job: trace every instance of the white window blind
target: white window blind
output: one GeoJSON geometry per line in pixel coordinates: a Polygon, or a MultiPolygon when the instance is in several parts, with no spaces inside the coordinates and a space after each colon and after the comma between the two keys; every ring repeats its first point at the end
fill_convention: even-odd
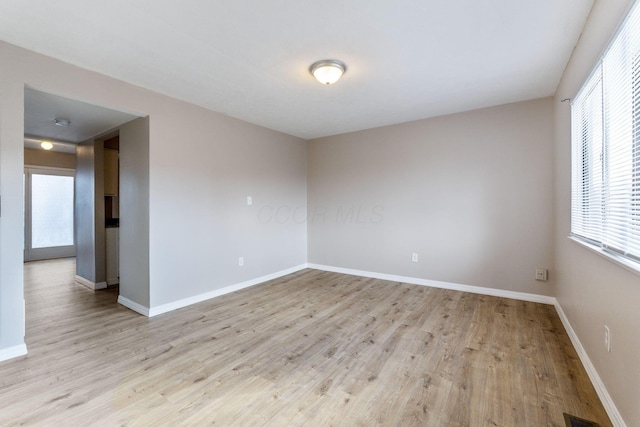
{"type": "Polygon", "coordinates": [[[594,71],[572,103],[572,182],[571,233],[575,237],[636,262],[640,262],[640,8],[636,4],[594,71]]]}

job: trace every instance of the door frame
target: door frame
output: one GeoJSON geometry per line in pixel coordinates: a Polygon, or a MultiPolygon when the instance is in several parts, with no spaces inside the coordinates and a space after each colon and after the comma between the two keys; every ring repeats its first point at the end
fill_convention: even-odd
{"type": "Polygon", "coordinates": [[[32,189],[31,184],[32,174],[43,175],[70,176],[75,179],[75,169],[32,165],[25,165],[23,177],[24,221],[24,262],[48,259],[70,257],[76,256],[76,247],[77,241],[76,237],[75,216],[75,183],[74,181],[73,208],[73,245],[65,246],[38,248],[32,248],[32,226],[31,221],[32,217],[31,202],[31,193],[32,189]]]}

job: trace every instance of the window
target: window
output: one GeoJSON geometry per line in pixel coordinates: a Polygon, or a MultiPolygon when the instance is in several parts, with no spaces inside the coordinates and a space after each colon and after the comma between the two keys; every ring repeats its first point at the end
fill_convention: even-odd
{"type": "Polygon", "coordinates": [[[32,247],[37,248],[66,246],[74,245],[74,177],[33,173],[31,177],[31,229],[32,247]]]}
{"type": "Polygon", "coordinates": [[[597,247],[609,254],[635,263],[634,268],[640,270],[640,9],[636,4],[601,59],[598,65],[572,103],[572,177],[571,234],[576,239],[597,247]]]}
{"type": "Polygon", "coordinates": [[[24,176],[25,216],[25,249],[24,253],[25,261],[74,256],[76,252],[74,226],[74,170],[26,166],[24,176]]]}

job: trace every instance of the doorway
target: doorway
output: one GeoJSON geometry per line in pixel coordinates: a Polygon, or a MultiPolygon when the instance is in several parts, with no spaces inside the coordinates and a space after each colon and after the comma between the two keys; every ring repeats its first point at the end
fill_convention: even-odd
{"type": "MultiPolygon", "coordinates": [[[[149,210],[149,117],[125,112],[25,86],[24,91],[24,211],[25,225],[31,228],[24,235],[25,261],[44,260],[24,265],[27,270],[37,269],[39,262],[51,266],[59,262],[72,262],[75,272],[72,284],[96,290],[112,285],[120,303],[129,307],[149,307],[148,226],[149,210]],[[62,197],[73,201],[65,215],[71,228],[54,242],[45,244],[40,241],[36,224],[36,195],[39,191],[50,196],[50,190],[37,190],[43,181],[51,181],[48,185],[61,185],[71,189],[62,197]],[[126,228],[120,229],[120,216],[128,221],[121,222],[126,228]],[[114,147],[111,140],[118,136],[118,144],[114,147]],[[46,258],[68,258],[55,261],[46,258]],[[127,178],[119,182],[122,176],[127,178]]],[[[60,232],[67,225],[56,223],[51,228],[60,232]]],[[[55,217],[55,213],[41,215],[45,220],[55,217]]],[[[25,279],[25,292],[34,284],[25,279]]],[[[31,317],[28,308],[25,315],[31,317]]]]}
{"type": "Polygon", "coordinates": [[[24,170],[24,211],[25,215],[24,228],[25,233],[24,256],[24,261],[31,261],[57,258],[72,257],[76,255],[74,216],[74,208],[75,200],[74,189],[75,183],[74,170],[31,166],[26,166],[24,170]]]}

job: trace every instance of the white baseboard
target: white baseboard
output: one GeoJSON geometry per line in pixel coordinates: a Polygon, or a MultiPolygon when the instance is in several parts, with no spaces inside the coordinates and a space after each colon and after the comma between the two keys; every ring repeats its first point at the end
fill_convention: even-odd
{"type": "Polygon", "coordinates": [[[27,353],[27,348],[25,343],[20,345],[14,346],[3,349],[0,349],[0,362],[14,358],[26,355],[27,353]]]}
{"type": "Polygon", "coordinates": [[[533,302],[554,305],[556,301],[554,297],[536,294],[511,291],[499,289],[475,286],[430,280],[372,272],[315,264],[308,264],[308,268],[358,276],[405,283],[466,292],[533,302]]]}
{"type": "Polygon", "coordinates": [[[589,357],[558,301],[556,299],[555,306],[556,310],[575,349],[599,397],[611,421],[615,427],[627,427],[623,419],[589,357]]]}
{"type": "Polygon", "coordinates": [[[103,289],[107,288],[107,282],[93,282],[81,276],[77,275],[75,275],[75,281],[80,284],[92,290],[96,290],[103,289]]]}
{"type": "Polygon", "coordinates": [[[117,278],[113,278],[115,279],[107,279],[106,284],[108,285],[106,286],[111,286],[119,284],[119,279],[117,278]]]}
{"type": "Polygon", "coordinates": [[[301,270],[307,268],[307,264],[303,264],[298,266],[260,277],[247,281],[205,293],[197,295],[165,304],[150,308],[148,316],[152,317],[194,304],[201,302],[229,293],[236,291],[291,274],[301,270]]]}
{"type": "Polygon", "coordinates": [[[147,317],[149,316],[150,309],[127,298],[120,295],[118,298],[118,303],[134,311],[147,317]]]}

